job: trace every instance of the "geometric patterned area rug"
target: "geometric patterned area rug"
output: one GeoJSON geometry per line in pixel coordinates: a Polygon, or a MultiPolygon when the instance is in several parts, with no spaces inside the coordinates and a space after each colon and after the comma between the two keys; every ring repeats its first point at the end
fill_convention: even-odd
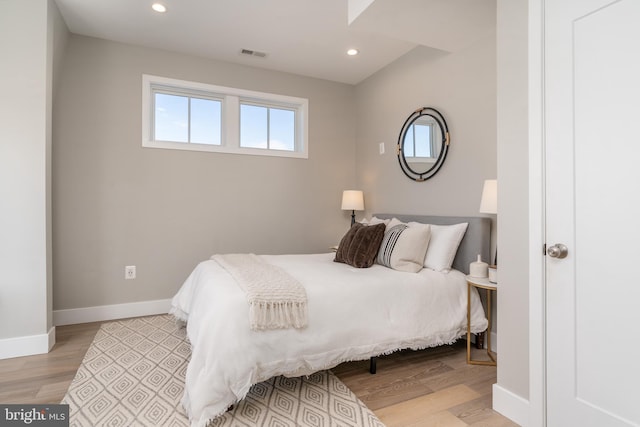
{"type": "MultiPolygon", "coordinates": [[[[97,333],[62,402],[70,405],[70,426],[92,426],[187,427],[190,423],[180,403],[183,394],[185,374],[190,356],[190,347],[184,327],[179,326],[171,315],[158,315],[104,323],[97,333]]],[[[246,398],[225,414],[211,421],[208,426],[220,427],[251,426],[328,426],[361,426],[384,427],[383,423],[330,371],[322,371],[306,377],[290,378],[279,376],[253,386],[246,398]]]]}

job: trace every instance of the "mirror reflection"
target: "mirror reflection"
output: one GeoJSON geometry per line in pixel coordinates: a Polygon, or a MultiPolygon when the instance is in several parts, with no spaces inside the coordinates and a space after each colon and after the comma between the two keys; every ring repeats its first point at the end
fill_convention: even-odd
{"type": "Polygon", "coordinates": [[[421,116],[409,126],[404,138],[403,153],[408,162],[415,164],[422,163],[422,167],[418,166],[418,169],[427,170],[434,164],[438,157],[441,150],[439,142],[442,140],[442,133],[439,126],[433,117],[429,116],[421,116]]]}
{"type": "Polygon", "coordinates": [[[404,173],[410,178],[417,181],[423,181],[433,176],[443,164],[447,151],[449,143],[448,129],[445,121],[441,114],[435,109],[425,107],[413,112],[405,122],[400,134],[398,156],[401,167],[404,173]]]}

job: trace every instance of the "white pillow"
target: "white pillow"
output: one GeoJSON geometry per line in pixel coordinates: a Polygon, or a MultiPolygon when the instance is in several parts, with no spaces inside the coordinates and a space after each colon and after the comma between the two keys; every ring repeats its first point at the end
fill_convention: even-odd
{"type": "Polygon", "coordinates": [[[387,223],[386,224],[386,228],[387,230],[397,225],[406,224],[394,217],[387,223]]]}
{"type": "Polygon", "coordinates": [[[374,216],[372,218],[368,220],[365,218],[360,221],[362,224],[367,225],[375,225],[380,223],[384,223],[387,228],[390,221],[389,219],[381,219],[374,216]]]}
{"type": "Polygon", "coordinates": [[[452,225],[431,225],[431,236],[424,261],[424,267],[432,269],[436,271],[446,272],[450,271],[454,259],[460,243],[468,227],[468,223],[461,223],[452,225]]]}
{"type": "Polygon", "coordinates": [[[395,270],[416,273],[422,269],[431,234],[429,225],[416,223],[404,224],[394,218],[388,225],[381,245],[378,254],[377,263],[391,268],[395,270]]]}

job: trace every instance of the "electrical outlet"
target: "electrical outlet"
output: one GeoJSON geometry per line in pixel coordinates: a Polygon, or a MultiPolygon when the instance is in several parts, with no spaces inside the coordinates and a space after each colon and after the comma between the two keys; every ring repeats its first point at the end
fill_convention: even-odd
{"type": "Polygon", "coordinates": [[[125,279],[129,280],[137,278],[136,277],[136,266],[125,266],[125,279]]]}
{"type": "Polygon", "coordinates": [[[379,154],[381,155],[385,153],[385,144],[384,142],[380,142],[379,145],[379,154]]]}

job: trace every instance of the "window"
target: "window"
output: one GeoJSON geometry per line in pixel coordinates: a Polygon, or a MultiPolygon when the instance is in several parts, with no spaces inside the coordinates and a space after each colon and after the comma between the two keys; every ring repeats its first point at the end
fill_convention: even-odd
{"type": "Polygon", "coordinates": [[[308,149],[307,138],[307,119],[308,103],[306,99],[184,81],[153,76],[143,75],[143,147],[232,153],[307,158],[308,149]]]}
{"type": "Polygon", "coordinates": [[[291,151],[295,151],[295,111],[290,109],[285,109],[245,103],[241,103],[240,108],[240,147],[247,147],[291,151]]]}
{"type": "Polygon", "coordinates": [[[171,141],[176,142],[221,145],[221,111],[222,101],[214,99],[176,94],[156,89],[153,96],[154,108],[154,126],[153,133],[155,141],[171,141]]]}

